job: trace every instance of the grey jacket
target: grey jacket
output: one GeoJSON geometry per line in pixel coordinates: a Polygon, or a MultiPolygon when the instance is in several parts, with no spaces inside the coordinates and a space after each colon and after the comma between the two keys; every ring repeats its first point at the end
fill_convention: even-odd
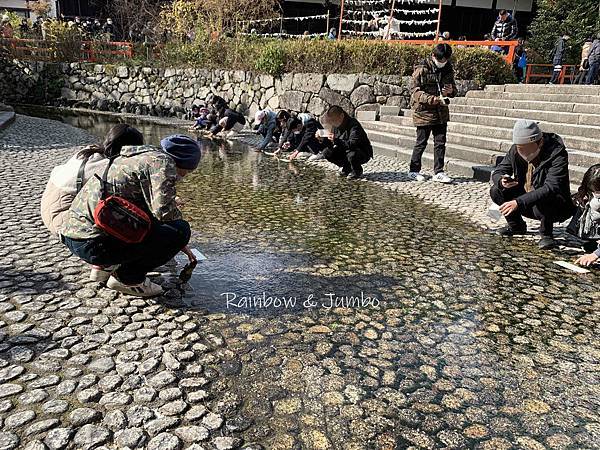
{"type": "Polygon", "coordinates": [[[589,64],[591,65],[595,63],[599,63],[600,61],[600,39],[595,39],[593,42],[588,58],[589,64]]]}

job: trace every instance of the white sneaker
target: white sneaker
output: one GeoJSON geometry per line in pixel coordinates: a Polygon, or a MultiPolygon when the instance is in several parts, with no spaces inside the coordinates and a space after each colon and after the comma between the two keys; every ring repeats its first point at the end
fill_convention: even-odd
{"type": "Polygon", "coordinates": [[[154,297],[163,294],[164,290],[161,286],[153,282],[147,277],[143,283],[132,285],[126,285],[122,283],[113,276],[110,277],[107,283],[107,287],[116,291],[129,295],[137,297],[154,297]]]}
{"type": "Polygon", "coordinates": [[[409,172],[408,175],[409,179],[420,182],[422,182],[426,180],[425,176],[418,172],[409,172]]]}
{"type": "Polygon", "coordinates": [[[432,180],[438,182],[446,184],[452,183],[453,180],[447,175],[443,172],[439,172],[432,177],[432,180]]]}
{"type": "Polygon", "coordinates": [[[107,282],[113,272],[119,268],[119,265],[107,266],[102,266],[92,265],[90,273],[90,280],[97,282],[107,282]]]}
{"type": "Polygon", "coordinates": [[[307,159],[308,162],[312,162],[321,160],[325,158],[323,154],[321,153],[317,153],[319,154],[314,154],[307,159]]]}

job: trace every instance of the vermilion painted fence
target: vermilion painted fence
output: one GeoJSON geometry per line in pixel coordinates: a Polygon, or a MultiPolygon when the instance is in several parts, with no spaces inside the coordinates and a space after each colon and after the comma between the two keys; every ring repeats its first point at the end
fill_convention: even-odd
{"type": "MultiPolygon", "coordinates": [[[[534,79],[550,80],[552,76],[554,67],[552,64],[528,64],[526,74],[526,83],[531,83],[534,79]]],[[[572,84],[577,74],[578,66],[574,65],[563,65],[558,81],[559,84],[564,84],[566,79],[569,79],[572,84]]]]}
{"type": "Polygon", "coordinates": [[[133,44],[129,42],[78,41],[62,42],[34,39],[0,39],[0,50],[17,59],[51,61],[69,59],[76,61],[87,62],[100,62],[133,57],[133,44]]]}

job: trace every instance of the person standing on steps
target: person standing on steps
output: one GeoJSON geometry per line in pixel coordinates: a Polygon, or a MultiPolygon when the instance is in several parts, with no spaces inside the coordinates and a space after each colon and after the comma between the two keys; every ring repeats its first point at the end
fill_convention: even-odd
{"type": "Polygon", "coordinates": [[[591,85],[595,84],[597,78],[600,71],[600,34],[598,34],[596,38],[593,42],[588,57],[589,69],[586,80],[586,84],[591,85]]]}
{"type": "Polygon", "coordinates": [[[563,36],[558,39],[555,45],[553,52],[552,62],[553,66],[553,73],[549,84],[556,84],[559,80],[562,70],[562,66],[565,55],[568,48],[569,35],[565,33],[563,36]]]}
{"type": "Polygon", "coordinates": [[[527,227],[523,217],[540,220],[539,235],[540,233],[539,249],[550,250],[556,246],[553,236],[553,224],[567,219],[573,215],[575,208],[571,198],[568,163],[568,154],[561,137],[552,133],[543,133],[535,121],[520,119],[515,123],[513,131],[513,144],[505,157],[492,174],[492,184],[490,195],[493,202],[500,206],[500,211],[504,216],[508,225],[498,232],[503,236],[526,235],[527,227]]]}
{"type": "Polygon", "coordinates": [[[454,72],[450,59],[453,51],[448,44],[437,44],[434,48],[431,56],[420,63],[416,68],[412,76],[411,105],[413,120],[416,130],[417,137],[410,164],[409,178],[416,181],[425,181],[425,177],[421,173],[421,160],[431,134],[434,138],[434,181],[445,183],[449,183],[453,180],[444,172],[447,126],[449,119],[449,99],[457,94],[457,90],[454,78],[454,72]]]}

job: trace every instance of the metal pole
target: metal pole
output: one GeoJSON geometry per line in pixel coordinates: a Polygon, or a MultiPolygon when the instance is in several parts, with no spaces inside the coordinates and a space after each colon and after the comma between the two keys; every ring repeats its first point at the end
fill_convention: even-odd
{"type": "Polygon", "coordinates": [[[339,30],[337,38],[339,40],[341,40],[342,33],[343,17],[345,2],[345,0],[342,0],[341,2],[340,15],[339,30]]]}
{"type": "Polygon", "coordinates": [[[385,38],[385,40],[388,40],[389,38],[390,33],[391,29],[391,25],[395,8],[395,4],[396,0],[393,0],[389,18],[388,19],[388,23],[387,30],[385,38]]]}
{"type": "Polygon", "coordinates": [[[439,40],[440,32],[441,21],[442,11],[442,0],[439,0],[439,4],[438,19],[437,23],[436,36],[435,41],[439,40]]]}
{"type": "MultiPolygon", "coordinates": [[[[283,12],[280,17],[280,35],[282,34],[283,30],[283,12]]],[[[280,37],[282,37],[281,35],[280,37]]]]}
{"type": "Polygon", "coordinates": [[[330,8],[328,5],[327,16],[326,34],[326,36],[329,32],[330,26],[330,8]]]}

